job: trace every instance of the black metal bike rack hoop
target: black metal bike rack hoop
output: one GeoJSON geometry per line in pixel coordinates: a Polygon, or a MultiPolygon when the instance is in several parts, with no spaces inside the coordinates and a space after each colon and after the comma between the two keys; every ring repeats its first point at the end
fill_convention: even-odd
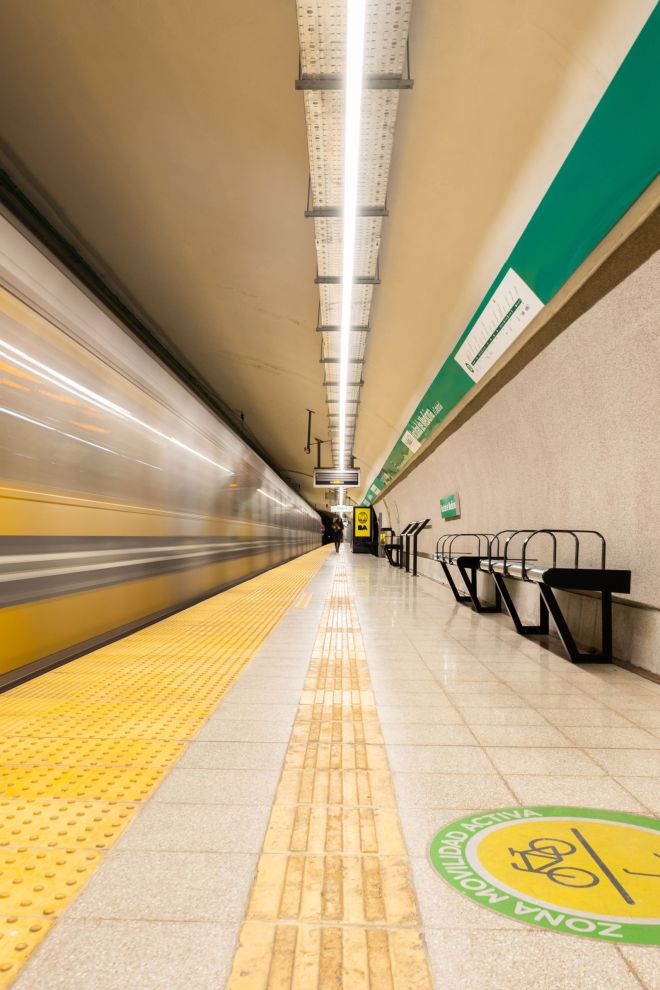
{"type": "Polygon", "coordinates": [[[631,574],[629,570],[606,568],[606,541],[602,534],[594,530],[538,528],[500,531],[490,542],[488,557],[481,560],[480,569],[492,575],[516,629],[522,636],[548,633],[550,615],[571,662],[612,662],[612,593],[630,593],[631,574]],[[555,594],[555,590],[593,592],[601,597],[601,647],[599,652],[584,652],[579,649],[562,611],[561,605],[555,594]],[[539,621],[537,625],[526,624],[522,622],[506,583],[506,578],[537,584],[539,589],[539,621]],[[548,538],[552,547],[552,564],[543,566],[528,556],[530,544],[543,534],[548,538]],[[581,546],[580,537],[588,536],[599,547],[600,567],[583,567],[580,558],[581,546]],[[560,542],[569,543],[572,559],[570,566],[558,566],[557,558],[560,542]],[[516,546],[516,541],[521,541],[520,556],[512,556],[511,545],[516,546]]]}
{"type": "Polygon", "coordinates": [[[440,563],[455,601],[469,605],[477,612],[498,612],[503,603],[518,633],[525,636],[548,634],[550,617],[571,662],[610,662],[612,658],[612,594],[630,592],[631,571],[606,568],[606,542],[602,534],[594,530],[532,528],[502,530],[494,534],[480,533],[447,534],[437,541],[434,558],[440,563]],[[601,651],[584,652],[579,649],[563,613],[556,591],[585,591],[599,595],[601,604],[601,651]],[[524,623],[518,611],[506,579],[511,579],[537,584],[539,591],[539,617],[537,623],[524,623]],[[480,600],[477,590],[477,576],[479,572],[490,575],[495,582],[495,603],[489,606],[480,600]],[[542,535],[546,537],[551,547],[551,564],[542,564],[530,555],[530,545],[537,542],[542,535]],[[600,567],[585,567],[580,557],[585,537],[597,547],[600,567]],[[464,583],[467,593],[460,592],[449,568],[453,565],[457,567],[464,583]],[[570,561],[568,566],[558,565],[558,552],[568,545],[570,561]]]}
{"type": "Polygon", "coordinates": [[[479,571],[481,560],[488,555],[490,542],[493,538],[492,534],[484,533],[460,533],[456,534],[446,534],[437,541],[434,559],[440,563],[450,589],[456,601],[462,604],[469,604],[477,613],[501,612],[501,601],[499,589],[495,585],[495,599],[493,605],[482,601],[478,594],[477,575],[479,571]],[[457,567],[468,594],[462,594],[457,587],[450,569],[451,564],[457,567]],[[462,545],[454,549],[455,541],[460,541],[462,545]]]}

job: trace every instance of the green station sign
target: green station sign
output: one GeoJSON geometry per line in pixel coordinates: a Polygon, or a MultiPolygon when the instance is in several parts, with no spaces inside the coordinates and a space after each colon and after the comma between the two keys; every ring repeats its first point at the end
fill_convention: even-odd
{"type": "Polygon", "coordinates": [[[429,852],[433,867],[445,881],[477,903],[508,917],[547,930],[618,944],[660,945],[660,821],[645,816],[594,808],[535,806],[500,809],[472,814],[443,827],[432,840],[429,852]]]}
{"type": "Polygon", "coordinates": [[[458,493],[453,493],[451,494],[440,498],[440,503],[441,515],[443,519],[452,519],[460,517],[460,505],[458,493]]]}

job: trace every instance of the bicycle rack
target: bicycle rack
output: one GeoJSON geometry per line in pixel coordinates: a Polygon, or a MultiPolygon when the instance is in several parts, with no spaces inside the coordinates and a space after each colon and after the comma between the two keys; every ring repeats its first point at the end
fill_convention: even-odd
{"type": "Polygon", "coordinates": [[[481,562],[488,554],[492,534],[482,533],[461,533],[457,534],[446,534],[437,541],[434,557],[441,565],[451,591],[456,601],[463,604],[469,604],[477,613],[496,613],[501,611],[501,601],[499,589],[495,585],[495,601],[491,604],[481,601],[478,594],[477,577],[481,562]],[[462,594],[458,589],[450,570],[450,565],[456,565],[467,590],[467,594],[462,594]],[[471,552],[466,549],[453,551],[454,541],[466,539],[474,543],[471,552]]]}
{"type": "MultiPolygon", "coordinates": [[[[518,633],[525,636],[543,634],[549,633],[549,614],[547,605],[543,597],[539,595],[539,620],[536,625],[523,623],[514,604],[513,599],[505,582],[505,576],[508,576],[508,566],[511,562],[509,558],[509,545],[516,537],[526,533],[533,534],[534,530],[502,530],[494,536],[499,552],[499,538],[509,534],[504,542],[504,549],[502,557],[493,558],[491,546],[489,550],[489,568],[506,609],[518,633]],[[499,573],[491,567],[494,559],[501,559],[503,563],[503,572],[499,573]]],[[[556,557],[556,538],[554,552],[556,557]]]]}

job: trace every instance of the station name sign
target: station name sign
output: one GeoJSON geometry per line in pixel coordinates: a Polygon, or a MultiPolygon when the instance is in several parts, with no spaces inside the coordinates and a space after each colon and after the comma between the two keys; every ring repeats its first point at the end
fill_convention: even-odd
{"type": "Polygon", "coordinates": [[[453,493],[451,494],[440,498],[440,503],[441,515],[443,519],[451,519],[460,517],[460,505],[458,493],[453,493]]]}

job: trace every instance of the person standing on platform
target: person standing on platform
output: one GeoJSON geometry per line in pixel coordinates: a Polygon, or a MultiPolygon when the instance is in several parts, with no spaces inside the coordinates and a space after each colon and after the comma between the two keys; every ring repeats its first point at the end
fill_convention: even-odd
{"type": "Polygon", "coordinates": [[[333,518],[332,527],[332,533],[336,551],[338,554],[340,546],[343,541],[343,532],[344,528],[342,519],[338,515],[333,518]]]}

